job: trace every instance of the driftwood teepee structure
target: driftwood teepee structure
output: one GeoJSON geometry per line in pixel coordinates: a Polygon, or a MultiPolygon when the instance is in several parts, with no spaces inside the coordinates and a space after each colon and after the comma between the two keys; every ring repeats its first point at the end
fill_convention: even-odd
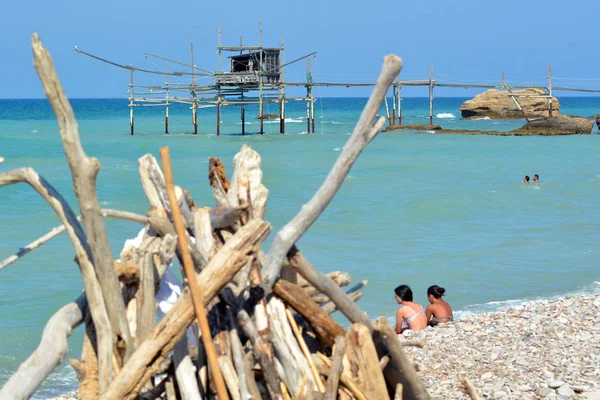
{"type": "MultiPolygon", "coordinates": [[[[151,206],[146,216],[100,208],[95,189],[100,162],[87,156],[81,145],[74,114],[59,81],[50,56],[36,34],[32,40],[35,67],[58,120],[62,142],[68,160],[81,213],[79,218],[60,194],[31,167],[0,173],[0,186],[21,182],[28,183],[49,203],[64,224],[27,247],[28,252],[65,229],[74,247],[85,290],[76,300],[60,309],[47,323],[39,346],[0,391],[0,399],[28,399],[66,355],[68,338],[75,327],[85,323],[85,337],[80,360],[70,360],[79,377],[79,397],[86,399],[144,399],[163,398],[202,399],[206,398],[337,399],[430,398],[411,363],[407,360],[398,337],[383,316],[374,322],[355,304],[366,281],[345,292],[341,287],[351,282],[348,274],[337,272],[324,275],[311,264],[295,245],[332,199],[360,153],[383,128],[384,118],[375,119],[388,88],[401,69],[403,61],[394,55],[386,56],[381,75],[355,129],[322,186],[293,219],[277,234],[267,254],[260,247],[272,227],[264,220],[268,191],[262,184],[261,156],[245,145],[235,157],[229,180],[220,159],[210,158],[209,180],[217,205],[212,209],[196,205],[189,192],[174,185],[168,148],[161,149],[162,169],[151,154],[139,158],[141,183],[151,206]],[[182,265],[186,283],[183,293],[159,322],[155,323],[157,289],[174,258],[182,265]],[[145,225],[136,245],[126,247],[117,262],[113,259],[105,228],[104,217],[125,218],[145,225]],[[329,316],[339,310],[352,323],[347,330],[329,316]]],[[[18,260],[22,252],[1,265],[18,260]]]]}

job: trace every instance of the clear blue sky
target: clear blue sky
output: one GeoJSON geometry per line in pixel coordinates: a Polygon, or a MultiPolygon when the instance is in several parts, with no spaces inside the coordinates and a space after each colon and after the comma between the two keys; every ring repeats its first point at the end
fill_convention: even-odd
{"type": "MultiPolygon", "coordinates": [[[[38,98],[44,95],[32,65],[30,36],[37,31],[51,53],[69,97],[124,97],[130,73],[76,53],[73,46],[121,63],[149,69],[164,68],[164,62],[159,60],[148,61],[144,56],[145,51],[185,61],[189,60],[190,39],[195,43],[196,65],[211,70],[217,69],[217,21],[221,22],[222,44],[237,45],[241,34],[245,44],[259,44],[259,19],[263,21],[264,45],[278,46],[284,34],[287,62],[315,50],[314,72],[316,81],[371,81],[377,77],[384,54],[395,53],[404,59],[403,79],[419,79],[428,77],[430,63],[434,65],[434,75],[441,82],[498,83],[503,70],[509,83],[544,84],[548,62],[552,62],[555,86],[573,86],[600,89],[600,57],[597,47],[599,4],[597,0],[560,1],[556,0],[507,0],[499,2],[476,0],[384,1],[362,2],[355,0],[289,1],[202,1],[114,0],[92,1],[59,0],[5,1],[0,32],[1,75],[0,98],[38,98]],[[584,78],[592,80],[569,80],[560,78],[584,78]]],[[[337,88],[323,91],[324,96],[365,96],[370,90],[337,88]]],[[[302,61],[286,70],[286,79],[304,79],[306,63],[302,61]]],[[[476,92],[459,89],[437,88],[436,96],[469,96],[476,92]]],[[[427,88],[405,88],[402,96],[427,96],[427,88]]],[[[138,77],[137,82],[152,84],[162,81],[147,75],[138,77]]]]}

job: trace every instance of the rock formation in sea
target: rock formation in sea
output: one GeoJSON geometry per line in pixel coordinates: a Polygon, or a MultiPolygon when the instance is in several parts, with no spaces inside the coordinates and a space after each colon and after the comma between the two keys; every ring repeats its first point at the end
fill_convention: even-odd
{"type": "Polygon", "coordinates": [[[510,132],[517,135],[558,135],[581,134],[590,134],[593,127],[593,123],[587,119],[582,117],[576,117],[564,115],[560,115],[552,118],[543,118],[530,121],[523,126],[510,132]]]}
{"type": "MultiPolygon", "coordinates": [[[[489,90],[463,103],[460,108],[463,119],[474,119],[486,117],[493,119],[521,119],[523,116],[510,96],[507,91],[495,90],[489,90]]],[[[517,97],[527,117],[548,117],[548,102],[546,98],[526,97],[517,97]]],[[[546,93],[543,89],[530,88],[511,92],[516,95],[542,95],[546,93]]],[[[557,98],[552,98],[553,115],[558,115],[560,108],[560,104],[557,98]]]]}

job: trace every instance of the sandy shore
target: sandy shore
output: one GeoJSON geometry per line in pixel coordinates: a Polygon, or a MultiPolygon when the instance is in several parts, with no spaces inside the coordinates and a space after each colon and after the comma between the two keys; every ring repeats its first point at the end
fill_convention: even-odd
{"type": "MultiPolygon", "coordinates": [[[[461,377],[468,377],[477,388],[480,396],[485,399],[600,399],[600,294],[583,296],[569,296],[556,301],[542,301],[489,313],[466,316],[457,321],[421,331],[408,331],[403,334],[403,340],[416,339],[423,343],[423,347],[405,347],[409,357],[418,367],[419,372],[433,398],[440,399],[468,399],[460,384],[461,377]]],[[[76,399],[76,393],[72,392],[58,398],[62,400],[76,399]]]]}
{"type": "Polygon", "coordinates": [[[489,313],[466,316],[455,322],[416,332],[405,332],[402,336],[419,340],[424,344],[424,348],[406,347],[409,358],[418,366],[420,374],[432,396],[441,399],[464,399],[469,397],[461,390],[460,377],[468,377],[477,388],[481,397],[492,399],[600,399],[600,294],[583,296],[569,296],[553,302],[543,301],[489,313]]]}

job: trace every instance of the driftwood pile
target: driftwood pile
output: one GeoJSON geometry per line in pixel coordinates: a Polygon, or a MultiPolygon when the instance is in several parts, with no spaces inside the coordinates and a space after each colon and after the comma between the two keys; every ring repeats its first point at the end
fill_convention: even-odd
{"type": "Polygon", "coordinates": [[[264,220],[268,191],[262,184],[261,158],[245,144],[235,157],[230,179],[220,159],[210,158],[209,180],[217,205],[212,209],[196,205],[189,191],[174,186],[168,149],[161,149],[162,167],[149,153],[139,159],[140,180],[151,207],[146,216],[100,208],[95,189],[99,161],[86,155],[80,143],[74,114],[57,77],[50,55],[35,34],[32,41],[36,69],[59,122],[62,142],[71,170],[82,217],[78,217],[58,192],[33,169],[26,168],[0,173],[0,186],[21,182],[29,183],[53,208],[63,224],[7,260],[0,269],[66,229],[74,247],[85,290],[79,298],[59,310],[47,323],[40,345],[0,391],[0,399],[28,399],[65,356],[71,330],[84,322],[85,336],[80,360],[70,360],[79,378],[79,397],[85,399],[209,399],[347,399],[430,398],[411,363],[407,359],[397,335],[383,316],[373,323],[355,303],[361,296],[365,281],[344,292],[351,276],[340,271],[322,275],[294,245],[330,202],[362,150],[381,130],[385,119],[374,120],[389,86],[403,66],[398,56],[386,56],[380,78],[355,129],[323,185],[293,219],[276,236],[267,254],[260,248],[272,226],[264,220]],[[117,262],[113,259],[105,228],[104,217],[125,218],[145,225],[142,241],[125,248],[117,262]],[[173,260],[182,266],[186,286],[170,310],[156,323],[156,296],[159,284],[173,260]],[[338,310],[351,322],[346,330],[330,316],[338,310]]]}

